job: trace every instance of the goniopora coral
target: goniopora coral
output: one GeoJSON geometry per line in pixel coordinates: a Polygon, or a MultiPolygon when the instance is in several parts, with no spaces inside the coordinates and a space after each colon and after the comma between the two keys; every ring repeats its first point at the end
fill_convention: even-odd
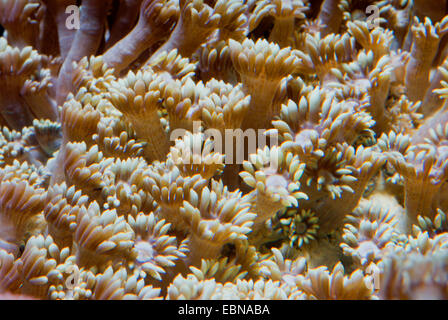
{"type": "Polygon", "coordinates": [[[448,1],[390,0],[261,0],[1,0],[0,24],[4,29],[0,41],[0,297],[48,299],[448,299],[448,199],[448,1]],[[373,5],[379,16],[370,16],[373,5]]]}

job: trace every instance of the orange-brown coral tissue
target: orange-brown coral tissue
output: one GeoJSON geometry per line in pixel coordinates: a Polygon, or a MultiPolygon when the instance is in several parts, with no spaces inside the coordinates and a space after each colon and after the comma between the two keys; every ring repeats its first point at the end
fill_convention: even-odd
{"type": "Polygon", "coordinates": [[[0,298],[40,299],[448,299],[448,61],[448,0],[258,0],[1,0],[0,5],[0,298]]]}

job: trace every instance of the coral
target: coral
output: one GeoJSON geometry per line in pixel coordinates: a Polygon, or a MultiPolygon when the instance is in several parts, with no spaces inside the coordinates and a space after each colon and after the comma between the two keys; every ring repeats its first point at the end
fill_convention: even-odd
{"type": "Polygon", "coordinates": [[[132,125],[138,136],[145,139],[144,153],[146,158],[148,158],[152,161],[157,160],[164,160],[169,150],[169,143],[168,138],[162,126],[158,112],[160,93],[161,80],[149,72],[139,72],[135,74],[131,71],[125,79],[121,79],[112,83],[109,89],[111,93],[110,102],[119,110],[123,113],[125,117],[132,125]]]}
{"type": "Polygon", "coordinates": [[[309,242],[314,240],[316,235],[319,228],[318,219],[312,211],[308,210],[302,210],[302,212],[296,214],[294,208],[290,209],[287,209],[285,215],[280,219],[280,223],[282,227],[282,233],[284,233],[284,237],[290,239],[290,247],[301,247],[305,244],[308,244],[309,242]]]}
{"type": "Polygon", "coordinates": [[[292,54],[290,47],[281,49],[277,44],[260,39],[255,42],[251,40],[247,39],[240,43],[230,38],[229,43],[230,54],[234,67],[240,75],[243,86],[244,93],[251,95],[251,99],[249,107],[249,113],[257,113],[258,117],[252,118],[246,116],[242,125],[242,129],[254,128],[256,129],[265,128],[275,116],[279,114],[279,110],[276,109],[276,104],[273,103],[274,96],[280,85],[281,79],[294,72],[298,65],[299,61],[297,57],[292,54]]]}
{"type": "Polygon", "coordinates": [[[254,231],[263,226],[265,222],[278,211],[292,205],[298,205],[298,199],[307,199],[307,195],[300,191],[300,179],[303,173],[304,166],[300,161],[298,157],[290,153],[284,153],[280,148],[274,147],[270,149],[266,146],[263,150],[258,149],[257,154],[250,154],[250,161],[244,162],[244,171],[240,173],[245,183],[253,189],[254,189],[244,197],[249,198],[252,203],[251,211],[255,212],[257,216],[254,222],[254,231]]]}
{"type": "Polygon", "coordinates": [[[135,219],[130,216],[129,221],[130,226],[134,229],[136,233],[135,248],[137,252],[134,264],[136,270],[143,270],[143,272],[157,280],[162,280],[162,275],[166,274],[166,269],[175,266],[178,259],[185,258],[188,250],[185,243],[181,243],[178,248],[176,237],[168,235],[171,225],[163,220],[157,220],[156,216],[152,213],[146,215],[140,212],[135,219]]]}
{"type": "Polygon", "coordinates": [[[352,0],[28,0],[0,0],[0,72],[0,298],[68,300],[155,299],[447,299],[448,199],[448,31],[447,1],[352,0]],[[372,5],[377,7],[379,16],[371,15],[372,5]]]}
{"type": "Polygon", "coordinates": [[[389,210],[387,211],[380,207],[372,200],[366,203],[362,203],[357,207],[352,216],[348,217],[349,224],[347,223],[344,230],[343,239],[341,246],[346,254],[352,257],[358,261],[360,265],[367,267],[372,262],[378,263],[382,256],[381,251],[386,250],[386,246],[396,238],[398,233],[395,228],[398,222],[397,217],[389,210]]]}
{"type": "Polygon", "coordinates": [[[180,213],[185,222],[190,230],[189,235],[189,241],[190,251],[189,262],[194,265],[201,258],[206,259],[216,257],[219,253],[225,244],[237,240],[243,240],[247,239],[246,234],[250,232],[256,215],[250,211],[250,203],[241,201],[241,193],[238,191],[230,192],[220,182],[212,181],[211,189],[204,187],[199,194],[191,189],[189,201],[184,200],[183,205],[180,209],[180,213]]]}
{"type": "Polygon", "coordinates": [[[378,293],[379,297],[383,299],[446,299],[447,290],[446,285],[446,265],[447,261],[446,238],[446,233],[435,237],[434,240],[428,239],[428,233],[420,233],[417,238],[410,238],[410,244],[403,248],[398,248],[385,255],[382,262],[384,271],[381,276],[380,289],[378,293]]]}
{"type": "Polygon", "coordinates": [[[294,45],[294,39],[295,19],[304,19],[305,17],[304,13],[307,9],[306,3],[300,0],[290,1],[284,1],[278,0],[270,1],[267,0],[263,1],[258,1],[249,22],[250,31],[254,30],[266,16],[274,16],[275,20],[273,28],[269,36],[269,41],[277,43],[282,47],[294,45]]]}
{"type": "Polygon", "coordinates": [[[160,1],[146,0],[141,2],[139,18],[135,27],[121,40],[116,43],[104,53],[103,57],[106,64],[118,74],[125,69],[143,53],[147,49],[162,39],[168,34],[176,19],[178,14],[178,8],[173,1],[160,1]]]}
{"type": "Polygon", "coordinates": [[[305,276],[301,276],[299,280],[299,287],[302,288],[303,292],[315,299],[332,300],[332,299],[341,300],[363,300],[372,298],[372,289],[369,288],[368,281],[360,269],[347,276],[344,273],[344,268],[339,262],[330,273],[325,267],[316,268],[308,270],[305,276]]]}

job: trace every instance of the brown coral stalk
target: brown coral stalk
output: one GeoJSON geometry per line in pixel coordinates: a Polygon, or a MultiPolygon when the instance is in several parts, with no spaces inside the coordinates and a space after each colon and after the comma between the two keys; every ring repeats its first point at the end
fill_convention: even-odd
{"type": "Polygon", "coordinates": [[[42,26],[40,31],[38,48],[42,53],[47,54],[53,56],[58,56],[60,51],[59,46],[57,26],[53,16],[50,10],[47,6],[45,9],[45,14],[42,22],[42,26]]]}
{"type": "Polygon", "coordinates": [[[126,37],[125,37],[104,53],[103,58],[108,67],[115,69],[115,73],[118,74],[127,67],[143,53],[147,49],[149,48],[162,38],[164,34],[169,30],[169,26],[166,26],[166,30],[162,30],[162,28],[158,28],[152,20],[156,20],[155,14],[156,16],[160,10],[163,1],[159,0],[144,0],[141,6],[140,13],[140,17],[137,24],[126,37]]]}
{"type": "Polygon", "coordinates": [[[269,37],[269,41],[275,42],[281,47],[285,47],[292,44],[290,39],[294,34],[295,26],[294,17],[277,17],[275,20],[274,26],[269,37]]]}
{"type": "Polygon", "coordinates": [[[10,127],[16,130],[20,130],[26,126],[31,125],[32,121],[32,116],[28,113],[28,109],[23,99],[16,95],[10,95],[6,92],[1,91],[0,96],[2,103],[0,110],[0,113],[3,119],[5,119],[10,127]]]}
{"type": "Polygon", "coordinates": [[[263,79],[256,77],[241,75],[243,79],[245,93],[252,95],[249,108],[251,111],[244,120],[242,126],[243,130],[250,129],[248,128],[263,129],[268,128],[271,120],[281,111],[273,109],[276,107],[273,103],[277,89],[280,85],[279,79],[263,79]],[[256,115],[256,117],[250,116],[252,115],[256,115]]]}
{"type": "Polygon", "coordinates": [[[338,33],[340,27],[342,22],[342,12],[340,8],[340,3],[345,0],[324,0],[321,7],[317,20],[318,20],[320,25],[325,26],[321,31],[321,36],[323,37],[331,33],[338,33]]]}
{"type": "Polygon", "coordinates": [[[420,18],[429,17],[434,23],[441,20],[444,16],[447,8],[447,4],[446,0],[433,1],[423,0],[413,0],[413,10],[416,16],[420,18]]]}
{"type": "Polygon", "coordinates": [[[152,63],[159,54],[163,52],[170,52],[176,48],[182,57],[190,57],[211,34],[216,28],[219,21],[219,15],[213,13],[213,9],[208,6],[203,0],[185,0],[180,1],[181,9],[181,14],[176,26],[168,39],[151,57],[146,64],[152,63]]]}
{"type": "Polygon", "coordinates": [[[107,11],[107,9],[111,0],[100,1],[92,0],[83,0],[82,13],[80,19],[80,28],[76,33],[73,43],[61,69],[59,75],[57,87],[57,101],[60,105],[66,98],[68,93],[70,93],[72,89],[72,85],[73,62],[77,62],[86,56],[94,55],[97,51],[100,45],[104,30],[107,11]]]}
{"type": "Polygon", "coordinates": [[[139,138],[145,139],[147,143],[144,149],[145,157],[151,161],[158,160],[163,161],[169,152],[170,142],[166,133],[160,121],[160,117],[158,113],[160,94],[159,87],[161,80],[150,72],[143,73],[139,72],[135,76],[131,71],[126,78],[113,83],[110,89],[112,91],[111,100],[115,107],[121,111],[132,124],[139,138]]]}
{"type": "Polygon", "coordinates": [[[281,80],[289,74],[294,72],[298,66],[299,60],[292,52],[290,47],[282,49],[276,44],[267,42],[266,40],[259,40],[254,43],[253,41],[246,39],[243,43],[239,43],[231,39],[229,43],[231,58],[235,68],[241,76],[244,94],[251,95],[251,99],[249,107],[249,111],[242,124],[243,130],[250,128],[255,129],[265,129],[270,127],[270,122],[280,111],[280,106],[274,103],[275,94],[281,85],[281,80]]]}
{"type": "Polygon", "coordinates": [[[407,227],[409,233],[412,229],[412,224],[417,224],[417,216],[421,215],[433,219],[436,211],[433,207],[435,195],[436,195],[442,184],[434,182],[430,177],[422,180],[418,178],[414,180],[409,176],[405,181],[405,197],[404,202],[408,218],[407,227]]]}
{"type": "Polygon", "coordinates": [[[223,243],[217,241],[213,242],[208,239],[203,239],[198,234],[192,233],[189,240],[189,247],[197,249],[198,250],[191,250],[188,255],[188,262],[193,265],[200,265],[201,259],[205,259],[209,258],[214,259],[220,256],[219,254],[223,247],[223,243]]]}
{"type": "Polygon", "coordinates": [[[405,84],[406,84],[408,98],[412,101],[422,100],[426,91],[430,85],[429,80],[429,76],[432,64],[435,58],[440,41],[440,38],[436,29],[432,25],[430,20],[426,19],[424,25],[423,23],[412,27],[414,38],[411,50],[410,60],[409,61],[406,68],[405,84]]]}
{"type": "Polygon", "coordinates": [[[145,119],[145,122],[137,121],[133,121],[133,127],[139,137],[145,137],[145,141],[147,144],[144,148],[145,159],[160,160],[165,160],[169,150],[170,144],[168,140],[164,129],[160,121],[160,117],[158,116],[157,112],[151,112],[153,113],[148,113],[145,119]]]}
{"type": "Polygon", "coordinates": [[[380,135],[382,133],[386,131],[388,124],[386,115],[384,111],[384,107],[386,103],[390,89],[391,85],[390,74],[386,73],[378,76],[372,83],[370,90],[370,105],[369,110],[372,116],[375,121],[374,129],[376,133],[380,135]]]}

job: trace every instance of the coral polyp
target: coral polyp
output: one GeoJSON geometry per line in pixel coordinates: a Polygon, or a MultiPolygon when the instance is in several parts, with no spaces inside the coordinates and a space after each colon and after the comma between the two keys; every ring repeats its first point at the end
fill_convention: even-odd
{"type": "Polygon", "coordinates": [[[341,0],[1,0],[0,5],[0,229],[0,298],[65,300],[132,299],[448,299],[448,67],[448,1],[341,0]]]}

